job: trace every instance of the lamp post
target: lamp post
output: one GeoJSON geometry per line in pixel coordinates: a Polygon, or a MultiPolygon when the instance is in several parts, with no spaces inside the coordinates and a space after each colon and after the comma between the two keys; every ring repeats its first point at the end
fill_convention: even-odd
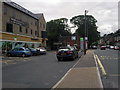
{"type": "Polygon", "coordinates": [[[86,53],[86,42],[87,36],[86,23],[86,15],[88,12],[89,11],[85,10],[85,16],[84,14],[85,18],[85,25],[84,38],[84,56],[86,53]]]}

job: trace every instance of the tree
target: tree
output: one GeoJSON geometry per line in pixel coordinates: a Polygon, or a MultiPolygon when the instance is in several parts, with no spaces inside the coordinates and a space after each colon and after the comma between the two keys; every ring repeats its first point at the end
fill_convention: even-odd
{"type": "MultiPolygon", "coordinates": [[[[100,38],[100,32],[97,31],[97,25],[96,27],[97,20],[91,15],[86,15],[86,26],[87,32],[86,32],[88,36],[89,46],[93,44],[93,43],[98,41],[100,38]]],[[[77,29],[75,33],[76,33],[80,36],[83,37],[85,37],[85,16],[83,15],[77,15],[79,16],[71,17],[73,18],[69,21],[77,27],[77,29]]]]}
{"type": "Polygon", "coordinates": [[[51,47],[53,46],[54,42],[59,42],[60,37],[65,36],[70,36],[71,34],[69,26],[67,23],[68,21],[68,19],[64,18],[59,18],[61,19],[52,20],[48,22],[47,23],[47,29],[46,27],[47,32],[48,40],[47,44],[51,47]]]}

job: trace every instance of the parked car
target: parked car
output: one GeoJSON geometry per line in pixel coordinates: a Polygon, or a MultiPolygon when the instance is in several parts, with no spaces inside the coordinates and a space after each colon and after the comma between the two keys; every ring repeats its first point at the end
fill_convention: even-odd
{"type": "Polygon", "coordinates": [[[59,62],[60,61],[65,59],[69,59],[73,60],[78,57],[78,50],[73,47],[69,47],[65,46],[64,47],[60,47],[58,50],[56,55],[59,62]]]}
{"type": "Polygon", "coordinates": [[[119,50],[120,48],[118,46],[114,46],[114,50],[119,50]]]}
{"type": "Polygon", "coordinates": [[[114,49],[114,46],[110,46],[110,49],[114,49]]]}
{"type": "Polygon", "coordinates": [[[101,46],[100,48],[101,50],[105,50],[106,48],[106,46],[101,46]]]}
{"type": "Polygon", "coordinates": [[[92,49],[97,49],[97,46],[93,45],[95,46],[92,46],[92,49]]]}
{"type": "Polygon", "coordinates": [[[40,51],[34,48],[29,48],[29,49],[34,57],[35,54],[35,56],[40,54],[40,51]]]}
{"type": "Polygon", "coordinates": [[[40,54],[46,54],[47,51],[46,50],[44,47],[38,47],[40,48],[35,48],[40,51],[40,54]]]}
{"type": "Polygon", "coordinates": [[[7,52],[7,56],[23,56],[21,57],[30,56],[32,55],[29,49],[24,47],[19,47],[21,48],[15,48],[7,52]]]}

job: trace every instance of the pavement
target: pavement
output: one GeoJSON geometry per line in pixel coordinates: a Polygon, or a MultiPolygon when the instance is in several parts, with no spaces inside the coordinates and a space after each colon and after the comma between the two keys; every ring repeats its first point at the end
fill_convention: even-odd
{"type": "Polygon", "coordinates": [[[94,58],[94,53],[93,55],[94,51],[92,50],[88,50],[85,56],[84,54],[75,65],[65,74],[65,76],[52,88],[56,90],[60,88],[84,88],[88,89],[88,88],[90,89],[91,87],[91,89],[95,88],[99,89],[98,88],[101,90],[103,90],[103,87],[100,76],[98,69],[97,64],[94,58]]]}

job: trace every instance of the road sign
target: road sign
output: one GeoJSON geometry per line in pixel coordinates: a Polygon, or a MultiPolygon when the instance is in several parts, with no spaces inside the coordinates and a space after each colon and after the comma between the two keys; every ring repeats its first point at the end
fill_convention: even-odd
{"type": "Polygon", "coordinates": [[[88,37],[85,37],[85,41],[88,41],[88,37]]]}
{"type": "Polygon", "coordinates": [[[83,41],[83,38],[80,38],[80,41],[83,41]]]}

